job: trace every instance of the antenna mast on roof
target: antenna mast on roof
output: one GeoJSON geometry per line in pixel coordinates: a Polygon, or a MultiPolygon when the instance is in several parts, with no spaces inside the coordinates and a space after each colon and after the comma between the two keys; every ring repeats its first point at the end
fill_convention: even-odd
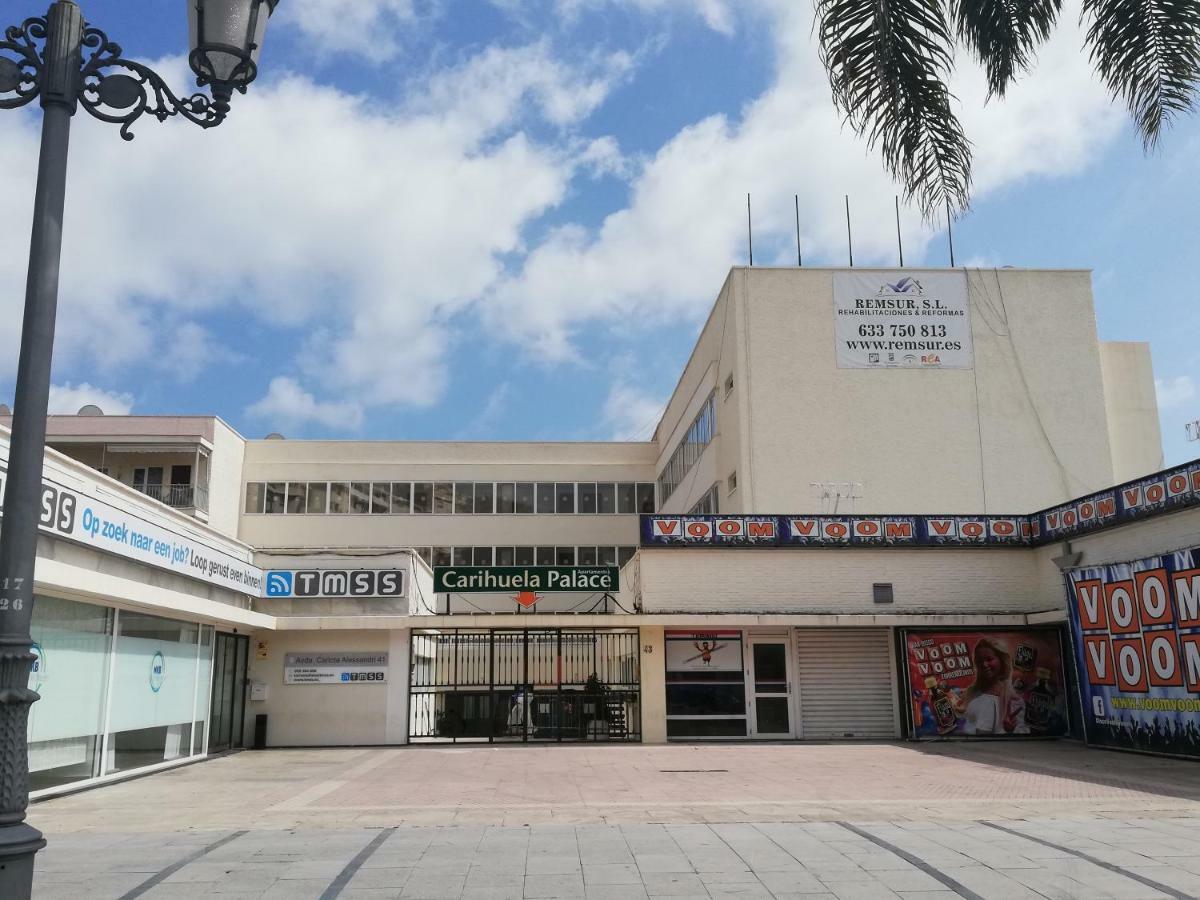
{"type": "Polygon", "coordinates": [[[849,256],[849,266],[854,267],[853,256],[852,241],[851,222],[849,198],[847,193],[845,196],[845,204],[847,232],[849,256]]]}
{"type": "Polygon", "coordinates": [[[752,268],[754,264],[753,259],[752,217],[751,216],[751,196],[748,192],[746,196],[747,206],[748,244],[749,252],[749,264],[752,268]]]}

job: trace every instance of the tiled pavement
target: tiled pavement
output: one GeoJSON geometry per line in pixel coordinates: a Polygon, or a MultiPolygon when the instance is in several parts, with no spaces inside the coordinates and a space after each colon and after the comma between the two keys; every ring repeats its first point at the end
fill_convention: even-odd
{"type": "Polygon", "coordinates": [[[247,753],[33,806],[29,820],[46,831],[51,844],[39,855],[35,897],[409,898],[879,897],[1089,898],[1200,897],[1200,765],[1086,750],[1070,743],[979,745],[799,745],[699,747],[344,750],[247,753]]]}

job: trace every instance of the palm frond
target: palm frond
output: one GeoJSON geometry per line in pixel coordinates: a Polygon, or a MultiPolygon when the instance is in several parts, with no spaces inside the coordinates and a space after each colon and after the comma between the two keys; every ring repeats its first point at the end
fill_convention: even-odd
{"type": "Polygon", "coordinates": [[[1097,70],[1113,95],[1127,105],[1147,149],[1152,148],[1176,115],[1194,110],[1200,66],[1200,2],[1196,0],[1084,0],[1083,16],[1092,20],[1085,41],[1097,70]]]}
{"type": "Polygon", "coordinates": [[[950,104],[951,97],[947,84],[951,66],[952,33],[941,0],[816,0],[821,56],[830,78],[835,103],[853,127],[873,148],[879,146],[886,167],[903,185],[907,200],[915,199],[927,219],[937,215],[948,205],[962,211],[968,203],[971,157],[970,145],[950,104]]]}
{"type": "Polygon", "coordinates": [[[951,13],[956,25],[958,35],[985,68],[990,96],[1003,97],[1008,86],[1029,67],[1037,47],[1049,37],[1061,8],[1061,0],[951,0],[951,13]]]}

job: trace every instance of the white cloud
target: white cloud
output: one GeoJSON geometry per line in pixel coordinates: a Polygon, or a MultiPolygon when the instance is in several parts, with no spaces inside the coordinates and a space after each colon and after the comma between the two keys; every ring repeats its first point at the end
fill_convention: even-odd
{"type": "Polygon", "coordinates": [[[50,414],[65,415],[74,415],[84,406],[89,404],[97,406],[107,415],[128,415],[132,411],[134,399],[131,394],[105,391],[86,382],[75,384],[50,385],[48,409],[50,414]]]}
{"type": "Polygon", "coordinates": [[[411,28],[420,16],[413,0],[290,0],[272,15],[271,29],[290,24],[305,34],[312,53],[347,52],[377,63],[390,59],[398,52],[399,46],[395,34],[402,28],[411,28]]]}
{"type": "MultiPolygon", "coordinates": [[[[352,395],[364,405],[429,405],[439,399],[447,377],[445,360],[453,338],[448,322],[496,281],[506,255],[522,251],[524,228],[563,199],[576,166],[570,134],[559,144],[538,143],[519,127],[534,112],[563,129],[589,113],[629,65],[621,54],[565,65],[542,45],[486,51],[385,107],[296,76],[256,84],[246,97],[237,96],[229,121],[212,131],[142,119],[130,144],[119,139],[116,129],[80,115],[72,139],[72,175],[65,225],[57,358],[104,369],[168,358],[178,339],[169,323],[190,322],[203,329],[202,316],[223,309],[270,325],[270,348],[292,358],[291,375],[317,395],[352,395]]],[[[8,114],[0,136],[0,194],[14,199],[9,216],[19,223],[30,215],[37,149],[36,116],[27,110],[8,114]]],[[[0,241],[0,313],[7,322],[19,321],[27,243],[0,241]]],[[[17,354],[17,329],[1,329],[0,378],[11,374],[17,354]]],[[[182,60],[156,63],[170,83],[187,83],[182,60]]],[[[196,370],[195,353],[181,351],[182,374],[196,370]]],[[[192,328],[192,337],[204,343],[208,336],[192,328]]]]}
{"type": "Polygon", "coordinates": [[[1194,379],[1186,374],[1169,379],[1155,379],[1157,402],[1159,408],[1164,410],[1185,405],[1197,397],[1197,387],[1194,379]]]}
{"type": "Polygon", "coordinates": [[[611,430],[610,439],[620,441],[648,441],[664,411],[665,399],[652,395],[641,388],[626,381],[620,380],[612,385],[604,403],[601,414],[604,422],[611,430]]]}
{"type": "Polygon", "coordinates": [[[280,428],[299,427],[312,423],[344,431],[358,429],[363,421],[363,411],[361,405],[350,401],[320,402],[311,394],[302,389],[294,379],[280,376],[272,380],[266,395],[246,410],[247,415],[264,420],[280,428]]]}
{"type": "MultiPolygon", "coordinates": [[[[501,282],[487,299],[491,322],[517,336],[545,360],[573,358],[572,333],[587,322],[616,322],[634,315],[651,324],[701,316],[710,306],[729,265],[746,261],[745,194],[754,195],[755,261],[788,265],[795,259],[793,194],[799,194],[802,245],[807,258],[844,262],[846,252],[843,193],[852,196],[855,261],[893,263],[896,257],[893,197],[899,190],[884,173],[879,159],[844,124],[834,108],[812,31],[812,8],[780,0],[762,0],[773,16],[779,66],[773,85],[738,116],[713,115],[681,130],[648,160],[632,183],[629,206],[609,215],[595,232],[570,224],[557,229],[527,255],[520,273],[501,282]]],[[[976,197],[1032,175],[1055,175],[1081,168],[1119,131],[1121,119],[1078,51],[1077,9],[1062,12],[1063,27],[1045,50],[1038,71],[1013,89],[1005,102],[983,105],[983,77],[966,62],[954,86],[963,99],[963,114],[977,153],[976,197]]],[[[902,218],[907,256],[918,259],[929,239],[945,232],[921,221],[916,211],[904,210],[902,218]]]]}
{"type": "Polygon", "coordinates": [[[568,18],[576,18],[583,9],[607,6],[627,6],[643,12],[675,11],[698,15],[710,29],[729,36],[735,31],[735,17],[732,4],[726,0],[557,0],[556,5],[560,13],[568,18]]]}

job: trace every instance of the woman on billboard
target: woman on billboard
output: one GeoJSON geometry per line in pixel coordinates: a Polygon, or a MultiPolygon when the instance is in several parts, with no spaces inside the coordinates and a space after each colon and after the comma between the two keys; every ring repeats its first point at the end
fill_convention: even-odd
{"type": "Polygon", "coordinates": [[[1011,655],[1002,643],[983,637],[976,644],[972,653],[975,670],[975,681],[967,690],[964,733],[971,735],[1021,734],[1029,732],[1024,719],[1024,701],[1011,684],[1011,655]]]}

